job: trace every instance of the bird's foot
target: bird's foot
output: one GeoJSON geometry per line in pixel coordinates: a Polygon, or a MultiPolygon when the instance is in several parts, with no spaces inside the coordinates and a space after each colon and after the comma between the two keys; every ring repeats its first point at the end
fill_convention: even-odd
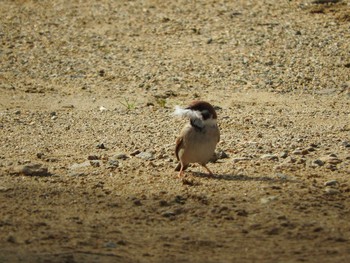
{"type": "Polygon", "coordinates": [[[180,179],[184,179],[185,175],[184,177],[184,172],[182,170],[178,173],[177,177],[180,179]]]}

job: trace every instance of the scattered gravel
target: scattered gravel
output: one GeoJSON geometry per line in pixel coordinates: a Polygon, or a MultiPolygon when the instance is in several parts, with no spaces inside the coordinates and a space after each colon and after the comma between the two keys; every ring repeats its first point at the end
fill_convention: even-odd
{"type": "Polygon", "coordinates": [[[0,215],[0,245],[5,249],[0,257],[5,263],[25,259],[29,262],[117,261],[134,262],[199,262],[206,261],[289,262],[306,261],[348,262],[349,253],[349,208],[350,189],[349,120],[350,108],[349,55],[350,45],[348,1],[168,1],[42,1],[2,1],[0,7],[1,68],[0,73],[0,169],[2,201],[0,215]],[[194,99],[208,100],[217,110],[221,137],[217,150],[216,162],[207,164],[215,175],[208,175],[205,169],[195,164],[187,167],[186,178],[180,180],[173,168],[177,163],[174,153],[175,139],[186,120],[174,118],[172,114],[175,105],[185,106],[194,99]]]}

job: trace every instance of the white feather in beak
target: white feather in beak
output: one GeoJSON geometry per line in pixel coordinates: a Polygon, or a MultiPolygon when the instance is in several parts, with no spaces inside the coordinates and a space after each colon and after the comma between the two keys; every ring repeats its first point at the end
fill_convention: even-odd
{"type": "Polygon", "coordinates": [[[191,119],[193,118],[196,119],[202,119],[202,116],[200,112],[198,111],[194,111],[189,109],[183,108],[182,108],[179,106],[175,106],[175,110],[173,114],[176,116],[183,117],[187,117],[191,119]]]}

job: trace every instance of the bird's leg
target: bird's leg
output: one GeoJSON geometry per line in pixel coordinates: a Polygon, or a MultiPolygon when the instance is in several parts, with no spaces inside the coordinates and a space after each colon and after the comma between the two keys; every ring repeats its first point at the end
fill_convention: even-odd
{"type": "Polygon", "coordinates": [[[213,173],[211,171],[207,166],[202,164],[203,167],[208,171],[209,175],[213,175],[213,173]]]}
{"type": "Polygon", "coordinates": [[[181,162],[181,166],[178,176],[178,178],[182,179],[184,176],[184,171],[183,173],[184,167],[184,166],[181,162]]]}

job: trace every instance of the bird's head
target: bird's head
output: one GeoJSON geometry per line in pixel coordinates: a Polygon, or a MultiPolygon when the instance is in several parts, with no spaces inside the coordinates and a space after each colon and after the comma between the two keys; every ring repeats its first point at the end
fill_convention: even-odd
{"type": "Polygon", "coordinates": [[[182,117],[186,117],[190,119],[191,122],[202,123],[202,125],[211,124],[216,124],[217,116],[216,112],[214,108],[210,103],[203,101],[193,101],[188,107],[184,108],[182,108],[178,106],[175,107],[175,110],[174,115],[182,117]]]}

